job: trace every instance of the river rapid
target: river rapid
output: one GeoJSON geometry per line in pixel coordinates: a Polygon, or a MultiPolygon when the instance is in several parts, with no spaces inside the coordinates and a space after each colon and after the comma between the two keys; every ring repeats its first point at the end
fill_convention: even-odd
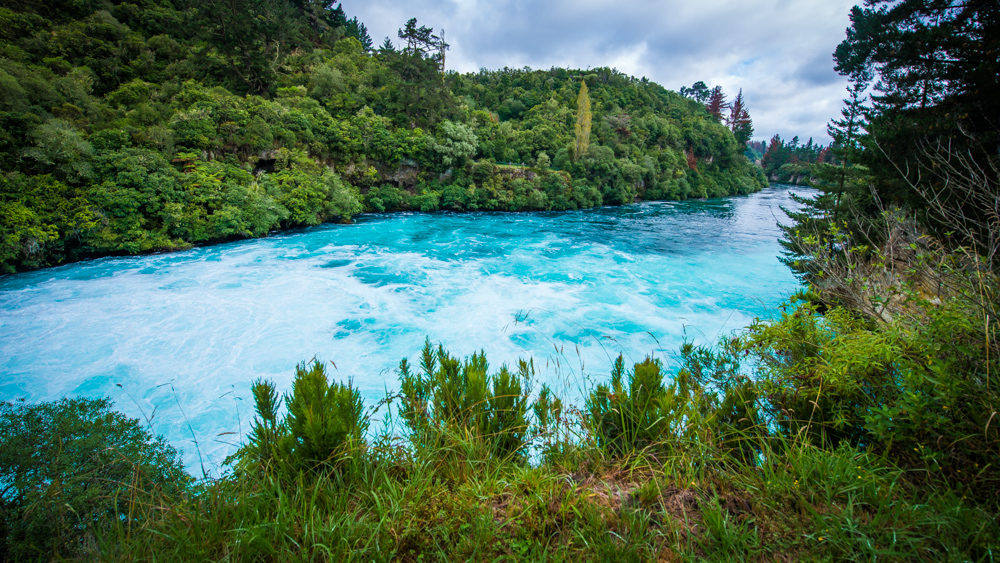
{"type": "Polygon", "coordinates": [[[493,368],[530,356],[536,365],[535,390],[543,381],[568,400],[580,402],[583,392],[608,377],[611,363],[619,353],[630,363],[652,354],[674,368],[684,338],[704,344],[749,324],[756,317],[775,315],[777,306],[800,286],[780,260],[778,220],[788,222],[780,207],[796,207],[787,190],[808,194],[808,190],[779,185],[754,195],[706,201],[654,202],[574,212],[364,215],[351,225],[329,225],[169,254],[102,259],[0,278],[0,399],[53,400],[64,396],[113,397],[119,410],[142,420],[184,452],[185,463],[196,473],[220,474],[222,459],[237,448],[253,417],[250,383],[260,377],[273,379],[281,392],[290,389],[296,363],[314,358],[328,363],[332,377],[353,380],[370,407],[398,387],[395,368],[404,356],[416,363],[425,337],[462,357],[483,348],[493,368]]]}

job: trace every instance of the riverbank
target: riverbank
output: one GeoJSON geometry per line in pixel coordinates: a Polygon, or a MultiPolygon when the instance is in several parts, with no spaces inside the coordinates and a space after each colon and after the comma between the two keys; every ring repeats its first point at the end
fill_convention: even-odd
{"type": "Polygon", "coordinates": [[[168,0],[156,12],[88,5],[69,13],[48,2],[27,4],[5,12],[12,24],[8,48],[0,53],[0,78],[10,94],[2,101],[0,157],[0,272],[25,271],[97,256],[146,254],[244,238],[350,218],[364,211],[421,210],[568,210],[649,200],[718,197],[756,191],[767,185],[759,170],[748,162],[733,132],[699,102],[611,68],[444,72],[436,61],[420,50],[372,49],[359,22],[338,8],[314,12],[298,4],[276,18],[284,30],[274,57],[258,60],[271,70],[245,74],[246,53],[233,59],[232,45],[213,30],[232,14],[207,5],[204,10],[181,9],[168,0]],[[151,18],[175,22],[166,28],[147,25],[151,18]],[[127,37],[131,46],[126,52],[115,46],[127,37]],[[66,36],[82,43],[67,47],[66,36]],[[495,163],[527,163],[528,168],[495,163]]]}
{"type": "MultiPolygon", "coordinates": [[[[822,316],[817,294],[804,294],[711,348],[681,344],[674,360],[620,358],[588,379],[576,400],[537,376],[542,361],[490,367],[486,354],[458,357],[431,345],[392,371],[400,391],[369,400],[343,363],[306,363],[272,383],[258,380],[253,384],[254,419],[235,432],[214,424],[215,437],[242,445],[225,474],[210,479],[202,462],[199,481],[183,476],[180,457],[141,429],[170,414],[158,405],[190,392],[204,398],[216,376],[158,387],[164,398],[123,433],[105,425],[106,415],[21,416],[24,406],[3,406],[0,461],[18,493],[3,499],[4,554],[11,559],[53,554],[85,560],[457,560],[789,560],[990,561],[998,549],[998,427],[992,424],[999,399],[991,377],[999,367],[991,324],[978,322],[998,283],[990,272],[884,248],[873,251],[909,259],[906,277],[868,290],[896,295],[874,316],[824,303],[822,316]],[[926,292],[925,279],[944,280],[933,295],[926,292]]],[[[627,245],[661,246],[649,228],[620,233],[627,245]]],[[[728,208],[719,215],[748,230],[742,241],[758,229],[728,208]]],[[[325,253],[326,244],[305,244],[335,269],[347,265],[325,253]]],[[[376,287],[399,268],[362,271],[376,287]]],[[[723,229],[706,228],[711,240],[730,240],[723,229]]],[[[188,422],[182,428],[196,436],[212,436],[188,422]]],[[[494,245],[453,247],[475,254],[494,245]]],[[[774,221],[763,206],[752,215],[774,221]]],[[[465,330],[456,343],[479,339],[465,330]]],[[[603,243],[614,242],[602,220],[603,243]]]]}

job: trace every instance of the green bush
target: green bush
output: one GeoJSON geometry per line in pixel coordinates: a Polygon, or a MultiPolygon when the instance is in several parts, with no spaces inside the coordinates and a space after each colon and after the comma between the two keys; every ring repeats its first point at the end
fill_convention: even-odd
{"type": "Polygon", "coordinates": [[[735,454],[747,460],[753,459],[758,449],[752,438],[759,437],[762,419],[758,413],[756,392],[749,379],[739,373],[740,368],[728,347],[718,350],[686,344],[681,349],[683,363],[669,384],[664,383],[664,368],[660,361],[648,357],[627,372],[621,355],[614,363],[609,384],[599,384],[586,400],[586,422],[599,446],[613,457],[625,457],[642,452],[675,454],[681,452],[694,456],[717,456],[722,453],[735,454]]]}
{"type": "MultiPolygon", "coordinates": [[[[647,357],[643,362],[635,364],[633,370],[626,373],[623,359],[620,354],[613,365],[610,384],[599,384],[586,400],[588,423],[599,445],[604,448],[613,456],[621,456],[654,446],[666,444],[673,424],[683,413],[673,411],[674,407],[685,407],[673,400],[678,391],[687,396],[687,388],[678,388],[677,384],[668,388],[663,382],[662,364],[657,360],[647,357]]],[[[677,381],[683,384],[687,379],[679,377],[677,381]]]]}
{"type": "Polygon", "coordinates": [[[257,415],[252,424],[249,445],[238,455],[264,469],[290,470],[295,473],[327,467],[340,468],[343,462],[362,448],[369,421],[364,412],[360,392],[350,383],[329,382],[324,365],[318,360],[309,365],[299,364],[296,369],[292,392],[284,397],[287,413],[283,420],[278,420],[278,398],[273,382],[258,379],[252,387],[257,415]]]}
{"type": "Polygon", "coordinates": [[[72,250],[72,241],[96,226],[100,218],[85,197],[80,196],[79,191],[47,175],[29,176],[18,173],[0,174],[0,273],[12,273],[17,267],[30,268],[56,264],[67,257],[67,246],[72,250]]]}
{"type": "Polygon", "coordinates": [[[336,461],[338,457],[350,452],[363,442],[364,434],[368,426],[368,420],[364,414],[360,392],[350,383],[328,383],[324,365],[316,360],[311,366],[297,365],[292,394],[285,399],[288,411],[286,422],[289,432],[282,439],[282,451],[296,467],[305,468],[336,461]]]}
{"type": "Polygon", "coordinates": [[[405,359],[400,363],[399,372],[403,401],[402,416],[416,442],[440,444],[452,437],[482,442],[491,454],[501,458],[524,454],[528,432],[527,412],[531,378],[534,373],[533,363],[519,360],[517,372],[513,372],[504,364],[496,374],[489,375],[485,354],[481,352],[463,360],[451,356],[439,345],[435,350],[428,339],[423,347],[420,372],[411,373],[409,364],[405,359]]]}
{"type": "Polygon", "coordinates": [[[0,404],[0,539],[0,559],[9,560],[78,556],[92,547],[96,535],[115,526],[131,527],[140,523],[137,506],[165,494],[171,496],[185,490],[192,481],[183,468],[177,451],[139,425],[138,421],[113,411],[111,399],[63,399],[56,402],[43,403],[7,402],[0,404]]]}
{"type": "Polygon", "coordinates": [[[406,191],[390,185],[382,185],[384,186],[371,188],[368,193],[364,196],[367,207],[369,211],[380,212],[399,210],[408,208],[410,194],[406,191]]]}
{"type": "Polygon", "coordinates": [[[434,191],[421,190],[420,195],[415,195],[409,199],[409,206],[414,209],[418,209],[423,212],[430,212],[440,210],[440,192],[434,191]]]}
{"type": "Polygon", "coordinates": [[[803,436],[822,448],[846,444],[889,457],[899,466],[987,489],[995,498],[997,478],[996,458],[1000,447],[1000,429],[994,424],[1000,396],[989,380],[998,363],[989,353],[990,339],[976,318],[976,311],[955,298],[932,303],[915,294],[909,296],[910,314],[888,323],[875,323],[835,306],[820,316],[813,304],[802,303],[776,321],[756,323],[744,337],[742,345],[758,366],[758,388],[775,429],[788,436],[803,436]]]}
{"type": "Polygon", "coordinates": [[[711,416],[706,422],[706,428],[713,432],[712,443],[718,452],[754,466],[761,450],[761,439],[769,435],[766,419],[761,408],[761,393],[755,381],[742,372],[740,359],[743,355],[739,339],[723,338],[715,347],[697,346],[685,341],[680,350],[682,361],[680,372],[683,377],[696,383],[697,395],[693,397],[701,404],[701,411],[711,416]]]}

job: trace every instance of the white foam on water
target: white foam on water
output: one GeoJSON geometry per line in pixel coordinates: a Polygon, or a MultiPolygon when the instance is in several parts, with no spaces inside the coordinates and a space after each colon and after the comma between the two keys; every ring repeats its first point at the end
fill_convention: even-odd
{"type": "Polygon", "coordinates": [[[595,382],[607,379],[611,361],[620,353],[632,363],[651,353],[673,364],[684,337],[708,343],[768,312],[799,286],[778,258],[778,207],[793,205],[784,190],[772,189],[752,196],[704,202],[654,203],[576,212],[527,214],[404,214],[363,217],[352,226],[328,225],[268,238],[152,256],[104,259],[0,278],[0,399],[52,400],[64,396],[111,396],[127,415],[150,419],[152,428],[184,451],[189,469],[219,474],[222,459],[235,450],[253,417],[249,386],[257,378],[273,379],[280,390],[289,390],[296,363],[314,358],[334,362],[333,377],[354,380],[370,406],[398,387],[394,369],[404,356],[415,362],[426,336],[462,357],[483,348],[494,368],[532,356],[538,371],[536,386],[544,381],[565,397],[577,400],[595,382]]]}

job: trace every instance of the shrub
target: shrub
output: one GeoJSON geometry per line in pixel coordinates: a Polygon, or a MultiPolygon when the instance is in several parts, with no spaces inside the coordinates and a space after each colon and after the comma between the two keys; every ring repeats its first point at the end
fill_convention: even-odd
{"type": "Polygon", "coordinates": [[[337,460],[338,456],[349,452],[362,442],[368,423],[363,411],[363,403],[358,390],[354,389],[350,381],[346,385],[338,382],[328,383],[324,365],[316,360],[311,366],[297,365],[292,394],[285,398],[287,409],[286,423],[289,431],[282,439],[282,451],[294,465],[300,468],[307,468],[337,460]]]}
{"type": "Polygon", "coordinates": [[[249,445],[237,456],[254,463],[261,469],[289,470],[293,472],[310,471],[325,467],[340,468],[342,461],[361,449],[369,421],[363,410],[363,403],[359,391],[350,383],[328,382],[324,364],[315,360],[310,366],[304,363],[297,366],[291,394],[284,397],[288,412],[283,420],[278,420],[278,397],[273,382],[258,379],[252,386],[257,415],[252,424],[249,445]]]}
{"type": "Polygon", "coordinates": [[[802,304],[776,321],[756,323],[745,336],[742,344],[758,365],[759,389],[775,428],[785,434],[807,437],[822,448],[845,444],[888,457],[901,466],[978,487],[996,500],[996,463],[1000,434],[995,415],[1000,398],[989,379],[997,364],[988,352],[990,341],[972,310],[960,300],[950,299],[933,303],[911,294],[909,314],[887,323],[875,323],[835,306],[820,317],[813,304],[802,304]]]}
{"type": "Polygon", "coordinates": [[[145,497],[179,493],[193,481],[184,471],[177,451],[139,425],[138,421],[113,411],[111,399],[67,399],[46,403],[7,402],[0,404],[0,488],[0,560],[18,560],[27,558],[70,557],[84,553],[102,528],[119,525],[130,526],[139,520],[134,505],[145,497]]]}
{"type": "Polygon", "coordinates": [[[681,370],[685,377],[697,383],[698,394],[697,399],[701,404],[702,411],[711,415],[709,427],[714,431],[714,445],[719,448],[721,453],[738,458],[739,462],[755,465],[761,449],[760,440],[769,434],[767,424],[761,408],[761,396],[756,382],[742,372],[740,358],[743,354],[738,339],[723,338],[715,347],[698,346],[685,342],[681,348],[682,365],[681,370]]]}
{"type": "Polygon", "coordinates": [[[543,384],[540,390],[537,398],[532,407],[537,427],[538,434],[545,434],[549,433],[556,427],[562,414],[563,408],[562,401],[555,394],[547,384],[543,384]]]}
{"type": "Polygon", "coordinates": [[[671,405],[668,390],[663,384],[661,363],[648,357],[643,362],[635,364],[633,370],[626,374],[623,357],[619,355],[612,368],[610,384],[599,384],[586,401],[589,425],[599,445],[609,451],[613,456],[620,456],[661,442],[668,436],[670,420],[663,416],[671,405]]]}
{"type": "Polygon", "coordinates": [[[534,373],[533,363],[519,360],[517,372],[511,372],[505,364],[493,375],[488,374],[488,365],[484,352],[474,354],[463,361],[449,355],[440,345],[434,350],[428,338],[422,352],[421,371],[412,374],[407,360],[401,361],[399,371],[403,401],[402,415],[415,440],[440,444],[451,436],[467,437],[483,442],[492,454],[501,458],[521,455],[526,446],[528,397],[530,390],[530,380],[534,373]]]}

